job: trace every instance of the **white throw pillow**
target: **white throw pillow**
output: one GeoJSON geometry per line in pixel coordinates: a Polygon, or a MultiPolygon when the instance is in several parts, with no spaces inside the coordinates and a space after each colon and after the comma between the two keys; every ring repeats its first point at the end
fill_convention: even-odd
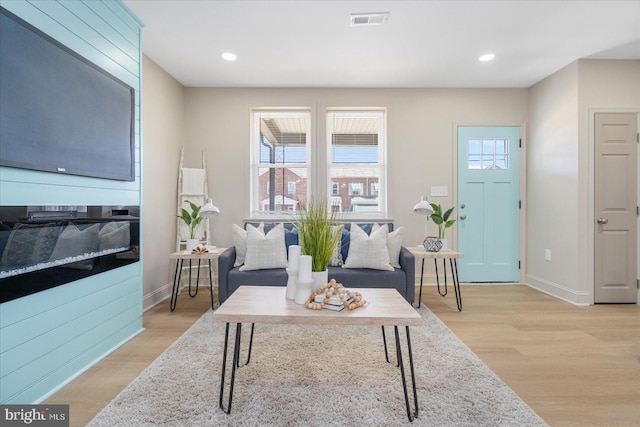
{"type": "MultiPolygon", "coordinates": [[[[400,227],[387,235],[387,247],[391,266],[397,268],[401,268],[399,261],[400,253],[402,245],[402,235],[404,227],[400,227]]],[[[381,227],[379,224],[375,223],[372,228],[372,233],[381,227]]]]}
{"type": "MultiPolygon", "coordinates": [[[[234,245],[236,249],[236,259],[233,267],[239,267],[243,265],[245,261],[247,247],[246,242],[247,238],[247,234],[246,230],[235,224],[232,225],[232,230],[234,245]]],[[[264,229],[264,223],[261,221],[257,228],[261,231],[265,230],[264,229]]]]}
{"type": "MultiPolygon", "coordinates": [[[[343,261],[341,253],[342,245],[341,243],[342,239],[342,233],[334,248],[329,264],[331,266],[343,266],[343,261]]],[[[333,230],[335,233],[337,228],[340,232],[343,226],[333,226],[333,230]]]]}
{"type": "Polygon", "coordinates": [[[342,268],[365,268],[392,271],[395,269],[389,264],[389,253],[387,247],[388,226],[386,224],[374,231],[368,236],[364,230],[356,224],[352,222],[350,232],[350,243],[348,256],[342,268]]]}
{"type": "Polygon", "coordinates": [[[247,236],[246,243],[247,247],[244,265],[239,269],[242,271],[279,268],[287,268],[287,254],[284,236],[284,225],[280,223],[265,235],[263,231],[251,225],[247,225],[247,236]]]}

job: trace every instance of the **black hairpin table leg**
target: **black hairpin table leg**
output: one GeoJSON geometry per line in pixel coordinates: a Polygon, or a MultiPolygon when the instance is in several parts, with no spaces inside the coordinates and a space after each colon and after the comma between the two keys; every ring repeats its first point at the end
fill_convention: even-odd
{"type": "Polygon", "coordinates": [[[226,325],[222,365],[220,387],[219,406],[225,413],[229,414],[231,410],[232,401],[235,378],[235,373],[239,358],[241,330],[242,323],[237,323],[236,330],[233,358],[231,376],[230,380],[228,401],[226,409],[223,402],[224,389],[226,373],[226,363],[228,348],[229,322],[226,325]]]}
{"type": "Polygon", "coordinates": [[[446,259],[443,259],[444,281],[444,293],[441,292],[440,287],[438,269],[437,263],[437,259],[434,259],[435,267],[436,271],[437,285],[438,293],[442,296],[444,297],[448,294],[447,281],[446,263],[446,259]]]}
{"type": "Polygon", "coordinates": [[[197,273],[196,284],[195,293],[192,294],[191,287],[191,279],[192,263],[190,259],[189,261],[189,295],[190,297],[194,297],[197,295],[199,286],[199,281],[201,262],[199,258],[198,262],[197,273]]]}
{"type": "Polygon", "coordinates": [[[176,270],[174,276],[174,280],[171,298],[170,303],[170,311],[174,311],[176,306],[179,289],[179,285],[181,278],[182,263],[183,261],[182,259],[178,259],[176,263],[176,270]]]}
{"type": "Polygon", "coordinates": [[[411,422],[417,417],[419,412],[418,405],[417,392],[411,345],[409,330],[409,326],[406,326],[406,333],[408,354],[412,385],[412,388],[414,400],[414,410],[412,413],[407,387],[406,378],[399,335],[398,326],[394,326],[396,344],[397,360],[400,368],[406,407],[408,419],[411,422]]]}
{"type": "MultiPolygon", "coordinates": [[[[421,267],[420,284],[419,295],[417,307],[420,308],[421,304],[421,300],[423,284],[424,270],[425,259],[423,257],[422,259],[421,267]]],[[[385,348],[386,350],[386,345],[385,348]]]]}
{"type": "Polygon", "coordinates": [[[459,311],[462,311],[462,302],[461,293],[458,274],[457,265],[457,260],[451,257],[450,264],[452,273],[454,289],[455,293],[457,306],[459,311]]]}
{"type": "Polygon", "coordinates": [[[229,414],[231,411],[232,400],[235,380],[235,376],[236,368],[239,368],[248,365],[250,361],[255,323],[252,323],[250,341],[246,364],[240,366],[240,355],[242,328],[242,324],[237,322],[234,344],[234,348],[229,389],[228,401],[226,407],[224,404],[224,390],[226,375],[226,371],[229,337],[229,323],[226,322],[223,355],[221,373],[219,401],[219,406],[225,413],[229,414]]]}

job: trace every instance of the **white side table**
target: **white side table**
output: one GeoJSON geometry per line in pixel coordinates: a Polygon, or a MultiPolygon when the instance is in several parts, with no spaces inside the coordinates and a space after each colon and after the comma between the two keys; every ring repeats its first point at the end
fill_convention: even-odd
{"type": "Polygon", "coordinates": [[[197,295],[199,283],[200,270],[201,262],[206,260],[208,263],[212,309],[215,309],[214,298],[214,283],[212,275],[212,261],[215,261],[217,270],[217,264],[218,256],[228,248],[219,248],[203,254],[194,254],[185,250],[169,254],[169,259],[176,259],[176,267],[170,304],[171,311],[174,311],[176,306],[178,296],[183,264],[185,260],[189,260],[189,296],[194,297],[197,295]],[[195,291],[192,295],[191,284],[191,265],[193,260],[198,260],[198,266],[195,291]]]}
{"type": "Polygon", "coordinates": [[[457,268],[457,259],[464,258],[463,253],[450,250],[445,250],[437,252],[429,252],[424,249],[413,246],[414,247],[406,247],[414,256],[417,259],[422,259],[419,297],[417,306],[420,307],[421,303],[421,298],[423,283],[424,267],[425,259],[434,259],[438,292],[443,297],[447,295],[447,283],[446,260],[448,259],[449,261],[458,310],[462,312],[462,301],[457,268]],[[437,259],[443,259],[444,283],[444,294],[440,288],[440,284],[437,259]]]}

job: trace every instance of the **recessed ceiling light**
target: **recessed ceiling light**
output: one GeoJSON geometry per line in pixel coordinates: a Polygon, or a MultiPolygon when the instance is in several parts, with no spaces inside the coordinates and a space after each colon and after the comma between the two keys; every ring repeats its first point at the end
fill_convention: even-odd
{"type": "Polygon", "coordinates": [[[495,54],[489,53],[490,54],[486,54],[479,57],[478,60],[482,62],[486,62],[491,60],[495,58],[495,54]]]}
{"type": "Polygon", "coordinates": [[[222,58],[228,61],[235,61],[237,58],[238,57],[234,54],[230,52],[225,52],[221,54],[222,58]]]}

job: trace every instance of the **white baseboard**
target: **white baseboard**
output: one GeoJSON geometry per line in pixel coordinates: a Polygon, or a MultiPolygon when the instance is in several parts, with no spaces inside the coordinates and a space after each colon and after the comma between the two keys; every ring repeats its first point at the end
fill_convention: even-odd
{"type": "Polygon", "coordinates": [[[586,291],[576,291],[565,286],[530,274],[525,274],[525,284],[530,287],[539,291],[577,306],[586,306],[591,305],[591,295],[586,291]]]}
{"type": "Polygon", "coordinates": [[[143,311],[146,311],[151,308],[161,303],[171,296],[172,290],[172,283],[167,283],[161,287],[143,296],[143,311]]]}

